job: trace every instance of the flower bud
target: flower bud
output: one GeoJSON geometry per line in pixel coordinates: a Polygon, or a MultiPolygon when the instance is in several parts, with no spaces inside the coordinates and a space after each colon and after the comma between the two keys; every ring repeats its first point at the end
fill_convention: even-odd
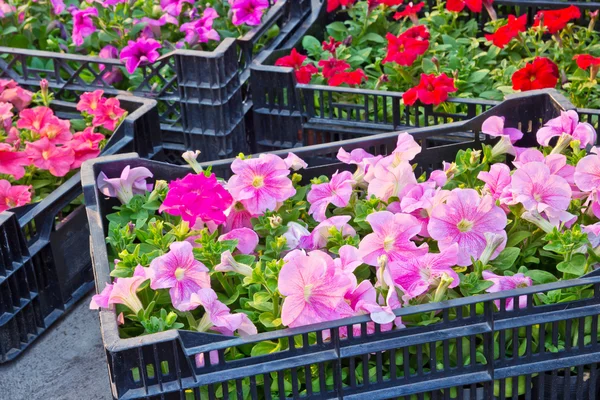
{"type": "Polygon", "coordinates": [[[554,225],[544,218],[536,211],[524,212],[521,216],[522,219],[532,223],[547,233],[551,233],[554,229],[554,225]]]}
{"type": "Polygon", "coordinates": [[[348,35],[342,42],[342,44],[347,47],[351,46],[353,39],[351,35],[348,35]]]}
{"type": "Polygon", "coordinates": [[[484,234],[486,241],[486,246],[479,259],[483,265],[487,265],[490,260],[499,247],[504,243],[505,236],[497,233],[486,232],[484,234]]]}
{"type": "Polygon", "coordinates": [[[287,250],[293,250],[297,248],[299,244],[302,237],[310,235],[310,232],[302,225],[296,222],[289,222],[287,225],[287,231],[283,235],[286,241],[287,250]]]}
{"type": "Polygon", "coordinates": [[[514,147],[511,141],[509,136],[505,135],[501,135],[500,139],[492,149],[492,159],[494,159],[501,155],[508,154],[515,156],[516,154],[514,147]]]}
{"type": "Polygon", "coordinates": [[[198,175],[204,171],[200,165],[197,161],[197,157],[202,153],[198,150],[194,151],[187,151],[183,153],[182,157],[198,175]]]}
{"type": "Polygon", "coordinates": [[[171,311],[171,313],[170,311],[165,319],[166,324],[169,326],[173,325],[176,321],[177,319],[177,315],[175,312],[171,311]]]}
{"type": "Polygon", "coordinates": [[[563,133],[559,138],[557,143],[555,147],[553,149],[550,154],[561,154],[565,149],[569,147],[570,143],[573,139],[573,138],[570,134],[563,133]]]}
{"type": "Polygon", "coordinates": [[[433,302],[439,302],[443,300],[447,292],[449,285],[453,283],[454,279],[444,272],[441,277],[439,284],[435,292],[433,302]]]}
{"type": "Polygon", "coordinates": [[[273,229],[275,229],[282,225],[282,221],[283,222],[281,217],[278,215],[275,215],[268,217],[270,226],[273,229]]]}
{"type": "Polygon", "coordinates": [[[252,267],[246,264],[236,261],[232,254],[229,250],[227,250],[221,254],[221,263],[214,267],[214,270],[220,272],[235,272],[242,275],[247,276],[252,276],[252,267]]]}
{"type": "Polygon", "coordinates": [[[168,184],[166,181],[162,180],[157,180],[155,183],[154,189],[149,196],[149,200],[150,202],[158,200],[162,194],[164,194],[168,188],[168,184]]]}

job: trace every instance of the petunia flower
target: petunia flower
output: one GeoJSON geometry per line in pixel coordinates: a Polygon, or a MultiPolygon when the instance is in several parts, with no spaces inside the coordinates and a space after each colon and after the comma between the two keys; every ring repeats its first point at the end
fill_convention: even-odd
{"type": "Polygon", "coordinates": [[[110,296],[113,289],[113,284],[107,284],[100,294],[93,295],[92,299],[89,306],[89,309],[98,310],[99,308],[110,309],[110,296]]]}
{"type": "Polygon", "coordinates": [[[592,225],[586,225],[588,226],[582,225],[581,228],[582,232],[587,234],[591,247],[594,248],[598,247],[600,244],[600,222],[592,225]]]}
{"type": "Polygon", "coordinates": [[[39,131],[40,138],[46,138],[50,141],[55,144],[64,144],[70,141],[73,136],[71,132],[71,125],[70,121],[66,120],[62,120],[53,115],[49,120],[39,131]]]}
{"type": "Polygon", "coordinates": [[[83,45],[84,39],[92,34],[97,30],[92,19],[91,16],[98,17],[98,11],[95,7],[91,7],[81,10],[75,7],[71,11],[73,22],[73,27],[72,38],[75,45],[79,46],[83,45]]]}
{"type": "Polygon", "coordinates": [[[19,111],[23,111],[32,103],[33,93],[18,86],[14,80],[6,80],[0,79],[0,102],[5,102],[10,103],[19,111]]]}
{"type": "Polygon", "coordinates": [[[33,164],[40,169],[48,170],[53,175],[59,177],[65,176],[71,169],[71,166],[74,162],[74,153],[72,149],[64,146],[58,147],[47,138],[43,138],[37,141],[27,143],[25,152],[33,164]]]}
{"type": "Polygon", "coordinates": [[[357,169],[353,175],[353,178],[357,185],[362,187],[366,185],[365,176],[369,173],[369,169],[375,166],[380,159],[384,158],[380,155],[374,156],[362,149],[354,149],[349,153],[342,148],[339,148],[337,156],[338,160],[345,164],[353,164],[357,166],[357,169]]]}
{"type": "Polygon", "coordinates": [[[338,47],[342,45],[342,43],[337,41],[332,37],[330,35],[328,41],[323,41],[322,44],[322,49],[329,52],[334,55],[338,47]]]}
{"type": "Polygon", "coordinates": [[[492,164],[489,171],[480,171],[477,178],[485,183],[482,193],[491,195],[494,200],[500,200],[500,204],[504,204],[512,198],[510,191],[511,178],[510,169],[506,164],[500,163],[492,164]]]}
{"type": "Polygon", "coordinates": [[[214,271],[221,272],[234,272],[245,276],[252,277],[253,270],[251,266],[237,261],[228,249],[221,254],[220,263],[214,267],[214,271]]]}
{"type": "Polygon", "coordinates": [[[49,107],[40,106],[23,110],[19,114],[19,119],[17,122],[17,128],[22,129],[26,129],[31,131],[37,134],[40,134],[40,132],[45,126],[51,122],[54,116],[53,112],[49,107]]]}
{"type": "Polygon", "coordinates": [[[287,223],[287,231],[282,235],[286,240],[286,250],[294,250],[299,246],[301,238],[305,237],[310,235],[310,232],[306,228],[306,227],[296,222],[292,221],[287,223]]]}
{"type": "MultiPolygon", "coordinates": [[[[521,273],[510,276],[500,276],[486,270],[482,274],[484,279],[493,283],[494,284],[485,291],[489,293],[497,293],[503,291],[512,290],[520,288],[530,287],[533,282],[530,278],[521,273]]],[[[505,309],[509,311],[514,309],[514,298],[512,297],[505,300],[505,309]]],[[[519,296],[519,308],[522,309],[527,307],[527,296],[519,296]]],[[[493,301],[499,310],[500,308],[500,300],[493,301]]]]}
{"type": "Polygon", "coordinates": [[[344,7],[344,8],[352,5],[355,1],[356,0],[327,0],[327,12],[329,13],[334,11],[338,8],[340,7],[344,7]]]}
{"type": "Polygon", "coordinates": [[[573,140],[579,140],[581,149],[585,148],[589,145],[595,145],[597,136],[595,129],[591,124],[584,122],[579,122],[579,116],[577,112],[573,110],[567,111],[561,111],[561,115],[545,123],[543,127],[538,130],[536,136],[538,143],[543,146],[548,146],[551,139],[555,137],[560,137],[568,135],[567,139],[567,143],[573,140]]]}
{"type": "Polygon", "coordinates": [[[162,10],[168,14],[173,16],[178,17],[181,13],[185,4],[189,4],[193,5],[195,1],[191,0],[160,0],[160,5],[162,10]]]}
{"type": "MultiPolygon", "coordinates": [[[[392,322],[397,319],[390,306],[381,306],[377,301],[377,291],[373,285],[369,280],[364,280],[350,292],[346,294],[345,298],[353,312],[347,316],[356,316],[370,314],[372,322],[368,322],[366,327],[367,335],[371,335],[376,332],[375,323],[380,324],[379,328],[381,332],[390,331],[393,327],[392,322]]],[[[362,329],[360,324],[355,324],[352,329],[353,333],[353,337],[361,337],[362,333],[362,329]]],[[[344,337],[347,336],[347,328],[343,326],[340,330],[340,336],[344,337]]]]}
{"type": "Polygon", "coordinates": [[[505,121],[505,117],[491,116],[484,121],[481,127],[481,132],[490,136],[497,137],[508,136],[511,143],[515,143],[520,140],[523,136],[523,132],[516,128],[506,128],[504,125],[505,121]]]}
{"type": "Polygon", "coordinates": [[[419,22],[418,17],[418,13],[424,8],[425,4],[424,2],[416,3],[418,4],[413,4],[413,2],[409,2],[402,11],[399,11],[394,14],[393,18],[396,20],[403,18],[409,18],[413,24],[418,25],[419,22]]]}
{"type": "Polygon", "coordinates": [[[251,218],[256,217],[246,210],[242,203],[234,201],[225,211],[226,220],[223,229],[224,233],[228,232],[234,229],[247,228],[252,228],[251,218]]]}
{"type": "Polygon", "coordinates": [[[342,233],[342,237],[355,236],[356,232],[353,227],[348,224],[351,218],[350,216],[333,216],[323,221],[313,229],[310,235],[301,237],[300,240],[299,247],[303,249],[312,250],[318,249],[326,247],[328,239],[331,237],[331,228],[335,228],[342,233]]]}
{"type": "Polygon", "coordinates": [[[329,204],[342,208],[347,206],[353,191],[354,183],[351,172],[344,171],[340,173],[336,172],[332,177],[330,182],[319,184],[313,184],[307,195],[307,200],[310,204],[309,214],[318,222],[323,222],[326,218],[326,211],[329,204]]]}
{"type": "Polygon", "coordinates": [[[453,288],[458,286],[460,282],[459,275],[451,268],[457,265],[459,248],[456,243],[438,253],[428,253],[419,257],[415,257],[399,262],[389,262],[388,266],[388,270],[394,282],[404,293],[403,300],[407,301],[428,292],[430,288],[436,288],[440,279],[444,273],[453,280],[448,287],[453,288]]]}
{"type": "Polygon", "coordinates": [[[386,36],[388,43],[387,54],[382,63],[386,63],[393,62],[402,66],[410,66],[416,61],[418,57],[422,55],[428,50],[430,34],[426,27],[422,26],[415,26],[397,36],[388,32],[386,36]]]}
{"type": "Polygon", "coordinates": [[[526,63],[524,67],[514,72],[512,77],[513,89],[516,90],[525,91],[549,88],[554,88],[558,82],[559,76],[558,66],[554,62],[547,58],[541,57],[536,57],[532,63],[526,63]]]}
{"type": "Polygon", "coordinates": [[[269,0],[233,0],[231,11],[233,12],[232,23],[237,26],[244,24],[251,26],[258,26],[261,22],[263,11],[269,7],[269,0]]]}
{"type": "Polygon", "coordinates": [[[504,48],[510,41],[518,37],[520,32],[525,32],[527,29],[527,14],[523,14],[522,16],[518,17],[509,14],[507,24],[502,26],[497,29],[495,33],[491,34],[484,34],[486,40],[490,41],[496,46],[500,48],[504,48]]]}
{"type": "Polygon", "coordinates": [[[293,327],[340,319],[344,312],[348,313],[349,306],[344,300],[344,295],[352,288],[352,282],[348,275],[336,268],[332,258],[325,252],[316,250],[304,255],[297,255],[285,263],[280,272],[278,280],[278,290],[285,297],[281,313],[282,325],[293,327]]]}
{"type": "Polygon", "coordinates": [[[288,168],[294,171],[297,171],[301,169],[306,169],[309,165],[303,160],[299,157],[293,153],[288,153],[288,155],[284,160],[285,163],[288,168]]]}
{"type": "Polygon", "coordinates": [[[7,143],[0,143],[0,174],[12,175],[16,181],[20,179],[25,175],[25,169],[24,167],[31,164],[29,157],[25,152],[18,152],[14,147],[7,143]]]}
{"type": "Polygon", "coordinates": [[[360,254],[366,264],[374,266],[378,266],[378,258],[383,255],[386,255],[389,262],[400,261],[426,254],[428,250],[428,245],[424,244],[418,247],[412,240],[421,230],[421,226],[418,220],[413,216],[406,214],[394,214],[388,211],[380,211],[367,215],[366,220],[370,225],[374,232],[364,236],[359,245],[360,254]]]}
{"type": "Polygon", "coordinates": [[[216,41],[220,40],[220,35],[213,27],[213,23],[219,16],[215,9],[208,7],[204,10],[202,17],[190,22],[185,23],[180,26],[180,31],[185,33],[185,41],[191,46],[192,46],[198,43],[206,43],[212,40],[216,41]]]}
{"type": "Polygon", "coordinates": [[[123,170],[119,178],[108,178],[102,171],[97,178],[97,188],[106,196],[119,198],[122,204],[128,204],[135,194],[144,194],[152,189],[152,184],[147,184],[146,180],[154,175],[145,167],[138,167],[132,168],[128,165],[123,170]]]}
{"type": "Polygon", "coordinates": [[[66,8],[65,5],[64,0],[51,0],[52,9],[54,14],[57,15],[61,14],[65,9],[66,8]]]}
{"type": "Polygon", "coordinates": [[[126,111],[120,107],[119,99],[115,98],[110,98],[106,99],[103,99],[92,113],[94,117],[92,123],[96,127],[100,126],[110,131],[114,131],[126,113],[126,111]]]}
{"type": "MultiPolygon", "coordinates": [[[[474,189],[453,189],[446,199],[446,203],[438,206],[433,209],[428,226],[428,232],[433,239],[438,241],[438,245],[441,251],[458,242],[460,250],[457,264],[461,266],[471,266],[471,257],[478,259],[481,255],[486,246],[485,232],[502,234],[506,237],[505,227],[508,221],[505,213],[500,207],[496,206],[493,198],[488,195],[480,196],[474,189]]],[[[503,248],[504,243],[492,257],[496,257],[503,248]]]]}
{"type": "Polygon", "coordinates": [[[388,201],[392,197],[398,197],[403,189],[408,186],[417,183],[412,167],[407,161],[403,161],[395,166],[393,164],[395,157],[392,155],[380,160],[376,165],[371,167],[369,173],[373,177],[366,177],[368,184],[368,197],[375,195],[378,198],[384,201],[388,201]]]}
{"type": "Polygon", "coordinates": [[[359,85],[364,81],[369,80],[365,73],[362,69],[358,69],[354,71],[346,71],[338,72],[329,79],[328,82],[329,85],[335,87],[341,86],[342,84],[346,84],[350,86],[354,86],[359,85]]]}
{"type": "Polygon", "coordinates": [[[132,75],[138,67],[143,63],[153,63],[158,59],[159,55],[157,50],[161,48],[161,44],[153,39],[139,38],[135,41],[128,41],[128,45],[123,48],[120,53],[120,58],[125,64],[127,71],[132,75]]]}
{"type": "Polygon", "coordinates": [[[210,278],[208,274],[208,268],[202,263],[194,258],[192,245],[187,242],[175,242],[170,245],[170,251],[164,255],[156,258],[150,263],[151,277],[150,287],[155,290],[160,289],[170,289],[169,292],[173,306],[180,311],[188,311],[198,307],[191,302],[191,295],[196,293],[201,289],[206,288],[210,288],[210,278]]]}
{"type": "Polygon", "coordinates": [[[71,140],[66,146],[74,151],[74,161],[71,167],[73,169],[80,168],[83,162],[87,160],[96,158],[100,153],[100,144],[105,138],[104,134],[95,133],[93,127],[87,127],[84,131],[76,133],[71,140]]]}
{"type": "Polygon", "coordinates": [[[262,214],[268,210],[277,210],[277,202],[282,202],[293,196],[296,192],[289,177],[290,172],[284,161],[280,157],[270,154],[262,154],[257,158],[243,160],[238,158],[233,161],[231,168],[234,174],[229,180],[227,184],[227,188],[236,201],[240,201],[251,214],[258,215],[262,214]]]}
{"type": "Polygon", "coordinates": [[[100,104],[103,99],[104,92],[101,90],[94,90],[96,91],[83,93],[80,97],[80,99],[76,107],[78,111],[83,111],[89,114],[93,114],[96,110],[100,104]]]}
{"type": "Polygon", "coordinates": [[[418,234],[422,237],[429,237],[427,227],[431,213],[434,207],[442,202],[448,192],[439,190],[435,188],[435,184],[431,182],[424,182],[426,183],[415,184],[406,189],[399,203],[393,203],[388,206],[388,211],[397,212],[402,212],[414,216],[419,222],[421,228],[418,234]],[[399,204],[399,210],[394,210],[392,204],[399,204]]]}
{"type": "Polygon", "coordinates": [[[22,206],[30,203],[32,196],[32,186],[28,185],[16,185],[12,186],[10,182],[4,179],[0,179],[0,212],[3,212],[9,209],[22,206]]]}
{"type": "Polygon", "coordinates": [[[576,184],[579,189],[585,192],[597,191],[600,190],[600,155],[596,154],[591,154],[579,160],[574,175],[574,179],[576,184]]]}
{"type": "Polygon", "coordinates": [[[137,315],[143,308],[142,302],[137,295],[137,291],[142,284],[147,280],[145,277],[135,276],[128,278],[118,278],[114,283],[110,291],[108,303],[109,305],[120,304],[124,305],[137,315]]]}
{"type": "Polygon", "coordinates": [[[551,34],[557,33],[566,27],[566,26],[570,21],[581,17],[580,9],[576,5],[572,5],[566,8],[554,10],[539,10],[535,17],[534,27],[543,26],[551,34]]]}
{"type": "MultiPolygon", "coordinates": [[[[123,75],[122,70],[115,66],[108,67],[104,64],[99,64],[99,69],[101,72],[106,70],[102,76],[103,81],[110,85],[113,85],[123,80],[123,75]]],[[[98,55],[100,58],[117,59],[119,58],[119,50],[114,46],[110,45],[106,45],[100,50],[98,55]]]]}
{"type": "Polygon", "coordinates": [[[232,314],[227,306],[218,300],[217,295],[214,290],[206,287],[191,295],[191,302],[195,307],[200,306],[204,307],[205,313],[198,325],[197,332],[215,331],[225,335],[232,336],[237,331],[242,336],[248,336],[257,334],[257,328],[250,320],[247,315],[241,312],[232,314]]]}
{"type": "Polygon", "coordinates": [[[414,105],[417,100],[420,100],[422,104],[438,105],[447,100],[449,93],[457,91],[453,79],[443,73],[437,76],[433,74],[421,74],[420,83],[416,86],[410,89],[403,94],[403,100],[405,104],[410,106],[414,105]]]}
{"type": "Polygon", "coordinates": [[[289,67],[294,69],[296,78],[299,83],[304,84],[308,84],[314,74],[318,73],[318,69],[311,63],[304,65],[304,62],[307,58],[307,56],[299,54],[296,49],[292,49],[290,55],[282,57],[277,60],[275,64],[276,66],[289,67]]]}
{"type": "Polygon", "coordinates": [[[259,238],[255,231],[246,227],[242,228],[234,229],[222,235],[218,239],[219,241],[230,240],[236,240],[237,244],[236,248],[243,254],[249,254],[253,253],[255,249],[259,242],[259,238]]]}

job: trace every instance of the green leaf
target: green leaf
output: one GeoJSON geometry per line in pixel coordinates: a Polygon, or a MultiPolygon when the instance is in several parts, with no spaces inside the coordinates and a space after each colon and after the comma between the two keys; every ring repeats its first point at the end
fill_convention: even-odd
{"type": "Polygon", "coordinates": [[[313,57],[317,57],[321,52],[322,48],[321,43],[315,37],[307,35],[303,38],[302,43],[303,48],[313,57]]]}
{"type": "Polygon", "coordinates": [[[468,79],[467,82],[472,83],[477,83],[481,81],[488,75],[490,71],[486,69],[482,69],[477,71],[476,71],[471,74],[468,79]]]}
{"type": "Polygon", "coordinates": [[[265,327],[270,328],[275,328],[281,325],[281,319],[279,318],[275,318],[273,314],[270,312],[265,312],[261,314],[260,313],[259,320],[265,327]]]}
{"type": "Polygon", "coordinates": [[[251,356],[254,357],[262,355],[270,354],[277,351],[279,347],[280,346],[276,343],[270,342],[261,342],[254,346],[251,351],[251,356]]]}
{"type": "Polygon", "coordinates": [[[497,258],[490,262],[491,265],[501,270],[505,270],[511,268],[514,264],[519,255],[521,250],[515,247],[506,247],[498,256],[497,258]]]}
{"type": "Polygon", "coordinates": [[[437,72],[437,68],[436,66],[431,59],[427,58],[423,58],[422,63],[422,68],[424,73],[429,74],[437,72]]]}
{"type": "Polygon", "coordinates": [[[7,43],[9,47],[22,48],[27,48],[29,44],[29,41],[26,36],[25,36],[21,34],[16,34],[18,35],[11,36],[7,41],[7,43]]]}
{"type": "Polygon", "coordinates": [[[385,39],[381,36],[375,33],[371,32],[363,36],[360,41],[361,44],[368,41],[376,43],[385,43],[385,39]]]}
{"type": "Polygon", "coordinates": [[[555,282],[558,280],[554,275],[549,272],[541,270],[530,270],[525,273],[525,275],[529,277],[537,284],[542,284],[555,282]]]}
{"type": "Polygon", "coordinates": [[[511,234],[507,241],[506,247],[513,247],[520,243],[532,235],[532,233],[528,231],[518,231],[512,234],[511,234]]]}
{"type": "Polygon", "coordinates": [[[572,256],[571,261],[563,261],[557,265],[557,270],[558,270],[564,273],[573,275],[578,276],[582,276],[585,272],[586,263],[586,259],[585,255],[581,254],[576,254],[572,256]]]}

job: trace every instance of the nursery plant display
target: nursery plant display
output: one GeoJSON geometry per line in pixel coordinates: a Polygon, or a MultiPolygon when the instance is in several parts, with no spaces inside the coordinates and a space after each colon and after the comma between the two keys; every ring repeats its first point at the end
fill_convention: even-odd
{"type": "MultiPolygon", "coordinates": [[[[293,153],[284,158],[269,153],[251,158],[240,156],[231,163],[229,172],[220,167],[217,178],[209,165],[200,166],[191,152],[184,156],[195,172],[177,171],[177,179],[153,181],[152,163],[138,163],[105,173],[98,164],[96,188],[105,196],[117,197],[121,204],[111,213],[106,209],[106,231],[113,283],[101,286],[90,307],[115,310],[102,318],[117,318],[122,339],[173,329],[243,336],[239,341],[218,345],[219,335],[193,336],[178,332],[191,349],[183,357],[193,358],[194,383],[180,379],[190,398],[258,398],[274,396],[345,394],[368,392],[367,381],[390,383],[399,378],[411,389],[395,395],[421,393],[407,378],[441,370],[449,377],[447,368],[483,373],[496,361],[534,354],[540,359],[575,347],[581,351],[597,342],[597,318],[583,312],[597,294],[597,278],[578,279],[593,270],[596,263],[596,179],[590,166],[598,162],[598,154],[584,150],[596,142],[596,131],[573,111],[564,111],[537,131],[538,148],[519,148],[517,143],[524,133],[505,124],[501,115],[485,119],[480,131],[499,140],[493,145],[482,144],[478,149],[461,146],[453,161],[436,170],[410,165],[420,160],[421,146],[411,134],[399,134],[394,151],[376,157],[359,148],[338,151],[338,159],[347,166],[336,171],[315,169],[306,180],[301,175],[307,164],[293,153]],[[239,370],[229,383],[203,386],[199,381],[234,365],[250,365],[268,354],[268,365],[310,347],[323,350],[348,344],[335,364],[300,357],[292,373],[261,374],[239,370]],[[567,307],[583,307],[576,323],[569,321],[566,330],[545,322],[521,333],[508,320],[536,310],[562,310],[567,307]],[[416,336],[395,352],[387,344],[372,347],[373,359],[353,348],[351,343],[366,343],[403,330],[416,336]],[[424,327],[444,323],[446,328],[465,326],[465,320],[479,327],[462,334],[440,333],[439,342],[424,343],[417,337],[424,327]],[[489,330],[483,321],[495,315],[497,327],[489,330]],[[506,163],[507,153],[516,158],[506,163]],[[496,298],[484,294],[501,292],[496,298]]],[[[152,390],[147,382],[174,372],[171,363],[155,357],[151,368],[118,369],[134,376],[112,376],[121,385],[143,381],[144,390],[152,390]]],[[[506,370],[485,393],[502,397],[530,393],[533,375],[517,379],[506,370]]],[[[462,397],[462,387],[450,390],[449,385],[433,396],[462,397]]],[[[453,385],[477,383],[474,375],[471,382],[457,381],[453,385]]],[[[591,385],[597,384],[593,368],[591,385]]],[[[139,365],[122,358],[125,365],[139,365]]]]}

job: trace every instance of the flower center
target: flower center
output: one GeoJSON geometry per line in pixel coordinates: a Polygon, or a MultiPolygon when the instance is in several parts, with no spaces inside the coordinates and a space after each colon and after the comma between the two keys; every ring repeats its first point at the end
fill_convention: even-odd
{"type": "Polygon", "coordinates": [[[394,246],[395,241],[394,237],[388,236],[386,236],[383,242],[383,246],[384,250],[388,252],[392,250],[394,246]]]}
{"type": "Polygon", "coordinates": [[[465,219],[462,219],[457,225],[458,230],[462,233],[468,232],[472,230],[473,226],[473,222],[465,219]]]}
{"type": "Polygon", "coordinates": [[[304,297],[305,301],[309,301],[311,294],[312,294],[313,284],[310,284],[304,287],[304,297]]]}
{"type": "Polygon", "coordinates": [[[264,177],[262,176],[255,176],[252,182],[252,186],[258,189],[264,186],[264,177]]]}
{"type": "Polygon", "coordinates": [[[524,283],[520,283],[516,285],[516,288],[524,288],[529,287],[526,283],[522,282],[524,283]]]}
{"type": "Polygon", "coordinates": [[[434,87],[430,82],[426,87],[427,91],[434,91],[434,87]]]}
{"type": "Polygon", "coordinates": [[[174,274],[176,279],[179,281],[183,280],[183,279],[185,275],[185,269],[181,268],[177,268],[174,274]]]}
{"type": "Polygon", "coordinates": [[[43,151],[42,154],[42,156],[44,160],[48,160],[50,152],[48,151],[43,151]]]}
{"type": "Polygon", "coordinates": [[[538,203],[542,202],[542,198],[541,194],[537,193],[535,193],[534,196],[533,196],[537,203],[538,201],[538,203]]]}

